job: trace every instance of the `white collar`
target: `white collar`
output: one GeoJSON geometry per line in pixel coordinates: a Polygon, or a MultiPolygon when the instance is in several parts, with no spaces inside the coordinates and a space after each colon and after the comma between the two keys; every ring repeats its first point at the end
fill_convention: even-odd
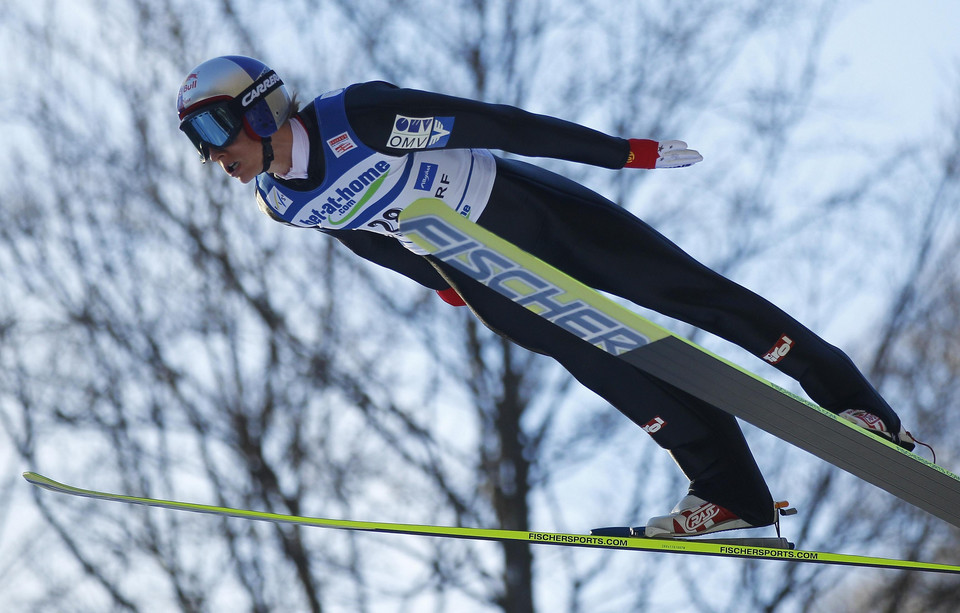
{"type": "Polygon", "coordinates": [[[274,175],[278,178],[286,180],[295,179],[303,179],[307,178],[310,145],[307,133],[303,125],[299,119],[293,118],[290,122],[292,133],[291,167],[286,174],[280,174],[274,175]]]}

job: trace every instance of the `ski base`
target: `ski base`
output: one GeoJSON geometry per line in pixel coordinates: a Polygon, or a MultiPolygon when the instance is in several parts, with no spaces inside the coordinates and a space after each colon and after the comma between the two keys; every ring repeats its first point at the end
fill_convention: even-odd
{"type": "Polygon", "coordinates": [[[412,203],[400,216],[401,232],[436,258],[593,345],[628,362],[635,367],[820,458],[949,523],[960,528],[960,477],[878,436],[861,429],[818,406],[775,385],[644,318],[458,214],[439,200],[425,198],[412,203]]]}
{"type": "Polygon", "coordinates": [[[675,539],[643,538],[609,535],[591,535],[443,526],[404,524],[329,519],[280,514],[193,503],[117,494],[84,489],[64,484],[34,472],[24,472],[23,477],[31,484],[57,493],[115,502],[207,514],[227,518],[235,518],[347,530],[375,532],[462,539],[472,539],[505,542],[523,542],[565,546],[753,559],[776,560],[797,562],[960,574],[960,566],[956,566],[883,558],[769,547],[738,542],[733,543],[675,539]]]}

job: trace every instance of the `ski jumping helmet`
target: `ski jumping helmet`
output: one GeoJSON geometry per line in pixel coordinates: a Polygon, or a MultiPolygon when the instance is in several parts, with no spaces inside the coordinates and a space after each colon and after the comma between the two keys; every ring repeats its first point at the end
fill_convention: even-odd
{"type": "Polygon", "coordinates": [[[205,61],[191,71],[182,84],[178,93],[177,106],[180,119],[180,130],[186,134],[197,149],[204,163],[210,160],[210,147],[222,148],[231,144],[243,128],[251,138],[262,141],[265,173],[273,159],[273,151],[270,138],[288,117],[293,103],[290,95],[277,74],[260,61],[244,56],[222,56],[205,61]]]}

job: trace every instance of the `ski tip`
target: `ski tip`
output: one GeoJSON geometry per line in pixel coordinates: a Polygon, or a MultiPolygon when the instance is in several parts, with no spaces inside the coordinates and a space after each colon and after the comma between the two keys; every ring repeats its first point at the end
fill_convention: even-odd
{"type": "Polygon", "coordinates": [[[34,485],[43,485],[49,480],[39,474],[31,471],[26,471],[22,473],[23,478],[28,482],[34,485]]]}
{"type": "Polygon", "coordinates": [[[56,490],[60,484],[47,477],[31,471],[26,471],[21,474],[25,480],[31,484],[40,487],[48,489],[56,490]]]}

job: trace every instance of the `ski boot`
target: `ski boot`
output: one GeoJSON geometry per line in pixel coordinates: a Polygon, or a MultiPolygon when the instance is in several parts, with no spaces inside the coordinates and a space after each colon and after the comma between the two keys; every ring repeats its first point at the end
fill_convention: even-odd
{"type": "Polygon", "coordinates": [[[645,536],[652,537],[663,537],[694,536],[718,531],[757,527],[743,520],[725,508],[713,503],[708,502],[690,493],[682,499],[674,508],[669,515],[654,517],[649,520],[645,527],[645,536]]]}
{"type": "Polygon", "coordinates": [[[900,432],[896,434],[889,432],[885,423],[877,416],[863,409],[847,409],[838,414],[839,417],[859,427],[879,435],[894,443],[908,451],[913,451],[918,443],[910,433],[901,427],[900,432]]]}

